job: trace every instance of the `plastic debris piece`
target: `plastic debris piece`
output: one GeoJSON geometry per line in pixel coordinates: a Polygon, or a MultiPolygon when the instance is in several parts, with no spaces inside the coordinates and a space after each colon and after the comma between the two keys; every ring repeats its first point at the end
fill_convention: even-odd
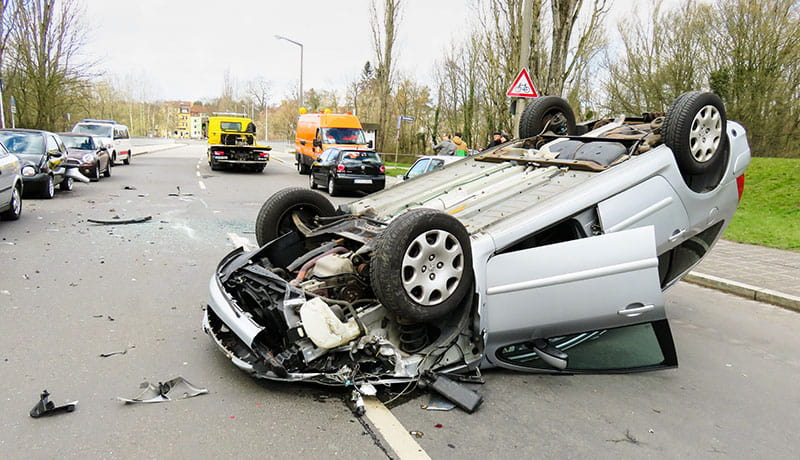
{"type": "Polygon", "coordinates": [[[128,345],[124,350],[105,353],[100,354],[99,357],[105,358],[110,357],[116,355],[123,355],[127,354],[128,350],[136,347],[134,346],[136,345],[128,345]]]}
{"type": "Polygon", "coordinates": [[[420,431],[409,431],[409,434],[417,438],[422,438],[424,435],[424,433],[420,431]]]}
{"type": "Polygon", "coordinates": [[[94,223],[102,225],[122,225],[127,224],[142,223],[151,220],[153,216],[145,216],[143,217],[127,219],[112,219],[108,220],[100,219],[87,219],[87,223],[88,222],[94,223]]]}
{"type": "Polygon", "coordinates": [[[430,399],[428,404],[420,407],[425,410],[434,411],[449,411],[455,408],[457,406],[455,404],[443,396],[433,391],[430,395],[430,399]]]}
{"type": "Polygon", "coordinates": [[[154,403],[171,401],[179,399],[184,399],[208,393],[207,389],[194,386],[183,377],[179,376],[164,382],[160,382],[156,385],[148,382],[144,382],[139,386],[144,389],[140,394],[132,398],[128,398],[118,397],[118,400],[125,402],[126,404],[143,403],[154,403]]]}
{"type": "Polygon", "coordinates": [[[366,412],[366,408],[361,394],[358,390],[352,390],[350,397],[346,399],[346,403],[355,416],[359,417],[363,416],[366,412]]]}
{"type": "Polygon", "coordinates": [[[73,412],[78,402],[77,400],[68,403],[61,406],[57,406],[51,401],[49,401],[49,393],[45,388],[40,396],[40,400],[30,412],[30,417],[37,418],[44,416],[48,416],[66,412],[73,412]]]}

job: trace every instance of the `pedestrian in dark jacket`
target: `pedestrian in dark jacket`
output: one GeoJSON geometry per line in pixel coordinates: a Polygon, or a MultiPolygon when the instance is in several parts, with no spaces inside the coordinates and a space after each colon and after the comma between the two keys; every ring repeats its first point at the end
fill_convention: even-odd
{"type": "Polygon", "coordinates": [[[502,133],[500,132],[494,132],[492,135],[492,139],[486,147],[486,149],[496,146],[501,144],[501,137],[502,133]]]}

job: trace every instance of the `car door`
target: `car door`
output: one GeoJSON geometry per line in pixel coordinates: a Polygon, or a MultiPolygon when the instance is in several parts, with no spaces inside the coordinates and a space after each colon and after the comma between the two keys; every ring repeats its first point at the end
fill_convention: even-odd
{"type": "Polygon", "coordinates": [[[15,170],[14,165],[16,158],[10,155],[7,151],[4,146],[0,145],[0,207],[7,205],[11,199],[12,189],[14,182],[14,174],[15,170]]]}
{"type": "Polygon", "coordinates": [[[327,149],[314,161],[311,167],[311,173],[315,178],[315,183],[325,186],[327,185],[329,170],[329,158],[334,150],[330,149],[327,149]]]}
{"type": "Polygon", "coordinates": [[[671,334],[666,318],[659,279],[653,226],[648,226],[500,254],[491,258],[486,265],[486,292],[485,305],[481,313],[486,335],[485,357],[491,364],[517,370],[560,372],[626,372],[677,366],[671,334]],[[559,353],[548,353],[554,349],[567,355],[563,360],[551,360],[559,353]]]}

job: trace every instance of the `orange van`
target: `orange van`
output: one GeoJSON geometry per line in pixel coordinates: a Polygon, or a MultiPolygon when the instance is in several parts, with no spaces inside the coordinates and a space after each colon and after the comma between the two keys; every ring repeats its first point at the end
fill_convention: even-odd
{"type": "Polygon", "coordinates": [[[372,142],[365,139],[365,135],[359,120],[356,116],[349,114],[315,113],[299,115],[296,134],[296,154],[297,168],[300,174],[308,174],[311,166],[321,152],[330,147],[359,148],[372,148],[372,142]]]}

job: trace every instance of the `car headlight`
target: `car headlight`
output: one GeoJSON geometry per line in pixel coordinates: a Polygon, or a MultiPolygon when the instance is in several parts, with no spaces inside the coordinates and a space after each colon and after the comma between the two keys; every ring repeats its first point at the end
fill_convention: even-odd
{"type": "Polygon", "coordinates": [[[21,173],[22,175],[27,177],[34,176],[36,173],[36,169],[34,166],[30,165],[26,165],[21,169],[21,173]]]}
{"type": "Polygon", "coordinates": [[[82,161],[86,163],[91,163],[95,161],[95,158],[93,154],[86,154],[82,157],[82,161]]]}

